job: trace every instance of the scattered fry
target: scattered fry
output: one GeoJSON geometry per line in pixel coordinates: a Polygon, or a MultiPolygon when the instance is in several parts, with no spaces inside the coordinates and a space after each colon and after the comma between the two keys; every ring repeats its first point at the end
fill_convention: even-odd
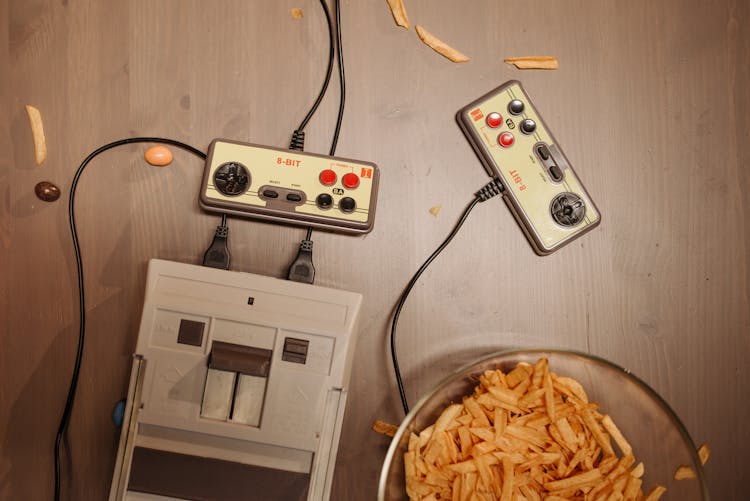
{"type": "Polygon", "coordinates": [[[440,211],[442,206],[440,205],[436,205],[438,206],[434,206],[429,209],[429,212],[432,216],[437,217],[440,211]]]}
{"type": "Polygon", "coordinates": [[[395,436],[398,429],[398,426],[379,420],[375,420],[372,426],[372,430],[383,435],[391,437],[395,436]]]}
{"type": "Polygon", "coordinates": [[[680,480],[696,478],[696,474],[694,470],[689,466],[681,465],[676,470],[674,474],[674,480],[680,480]]]}
{"type": "Polygon", "coordinates": [[[698,449],[698,454],[702,465],[705,465],[709,458],[710,454],[710,450],[707,444],[702,444],[698,449]]]}
{"type": "Polygon", "coordinates": [[[430,33],[420,25],[416,25],[415,28],[420,39],[427,45],[440,54],[454,62],[458,63],[470,61],[470,58],[448,45],[430,33]]]}
{"type": "Polygon", "coordinates": [[[580,383],[569,378],[561,378],[551,372],[546,358],[541,358],[535,365],[521,364],[506,374],[498,370],[487,370],[482,374],[472,394],[444,409],[434,424],[424,429],[419,435],[413,434],[404,455],[406,491],[411,500],[455,500],[468,501],[494,499],[505,501],[521,499],[530,501],[597,500],[658,500],[666,489],[657,485],[645,498],[642,489],[644,465],[636,462],[631,446],[610,417],[597,411],[598,404],[590,403],[580,383]],[[612,439],[622,455],[618,456],[611,444],[612,439]]]}
{"type": "Polygon", "coordinates": [[[402,0],[387,0],[392,13],[394,19],[397,25],[405,28],[408,30],[410,29],[410,25],[408,17],[402,0]]]}
{"type": "Polygon", "coordinates": [[[35,160],[37,165],[41,165],[47,158],[47,151],[46,140],[44,132],[43,123],[40,111],[36,107],[29,105],[25,106],[29,120],[32,132],[35,149],[35,160]]]}
{"type": "Polygon", "coordinates": [[[302,9],[298,8],[292,8],[290,12],[292,17],[297,20],[302,19],[303,17],[303,13],[302,9]]]}
{"type": "Polygon", "coordinates": [[[555,70],[559,67],[557,58],[552,56],[526,56],[522,57],[505,58],[504,62],[512,64],[519,69],[534,69],[555,70]]]}

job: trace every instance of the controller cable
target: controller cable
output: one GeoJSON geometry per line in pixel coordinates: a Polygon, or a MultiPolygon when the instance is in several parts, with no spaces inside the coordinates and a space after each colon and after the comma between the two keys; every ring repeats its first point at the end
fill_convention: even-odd
{"type": "MultiPolygon", "coordinates": [[[[71,235],[74,248],[78,279],[79,321],[78,343],[73,371],[64,408],[56,435],[54,451],[54,501],[60,501],[60,448],[70,420],[79,377],[84,346],[85,330],[85,306],[83,264],[76,226],[75,213],[75,196],[78,182],[85,168],[95,157],[104,152],[119,146],[136,143],[159,143],[171,145],[187,151],[205,160],[206,156],[203,152],[185,143],[175,140],[156,137],[138,137],[119,140],[103,145],[88,155],[78,167],[73,178],[70,190],[68,210],[71,235]]],[[[217,236],[221,231],[225,245],[228,231],[226,224],[226,216],[223,214],[221,224],[217,229],[217,236]]],[[[221,254],[221,241],[214,251],[221,254]]],[[[228,266],[229,255],[227,250],[226,261],[228,266]]],[[[206,254],[212,251],[210,247],[206,254]]]]}
{"type": "Polygon", "coordinates": [[[427,268],[447,246],[460,230],[468,216],[477,204],[488,200],[503,192],[504,188],[499,179],[493,179],[479,190],[465,209],[449,234],[439,246],[427,259],[414,274],[404,289],[395,307],[390,330],[390,348],[393,367],[401,401],[405,415],[409,413],[409,408],[398,362],[395,343],[397,324],[403,307],[413,287],[427,268]]]}
{"type": "MultiPolygon", "coordinates": [[[[325,79],[321,90],[316,100],[298,128],[294,131],[289,149],[304,151],[304,128],[317,109],[327,90],[331,77],[334,58],[334,36],[330,12],[325,0],[321,0],[321,5],[324,11],[327,23],[329,38],[329,56],[325,79]]],[[[311,239],[313,228],[308,226],[305,239],[300,242],[298,253],[288,269],[287,276],[288,280],[311,284],[314,284],[315,270],[312,258],[313,243],[311,239]]],[[[335,50],[337,58],[340,90],[338,114],[334,132],[328,156],[333,156],[336,150],[342,124],[345,105],[345,75],[342,45],[340,9],[340,0],[335,0],[336,32],[336,39],[335,50]]]]}

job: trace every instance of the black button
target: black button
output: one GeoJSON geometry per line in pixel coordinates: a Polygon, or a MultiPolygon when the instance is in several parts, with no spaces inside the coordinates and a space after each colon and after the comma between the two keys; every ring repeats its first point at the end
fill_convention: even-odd
{"type": "Polygon", "coordinates": [[[302,199],[300,195],[295,193],[288,193],[286,197],[287,200],[293,202],[298,202],[302,199]]]}
{"type": "Polygon", "coordinates": [[[541,145],[537,147],[537,152],[541,159],[545,160],[545,161],[549,159],[550,155],[549,148],[545,145],[541,145]]]}
{"type": "Polygon", "coordinates": [[[515,99],[510,102],[508,106],[508,110],[511,114],[516,115],[522,114],[525,108],[524,104],[521,100],[515,99]]]}
{"type": "Polygon", "coordinates": [[[274,199],[278,197],[278,192],[277,192],[274,190],[267,189],[262,192],[262,193],[264,197],[268,198],[272,198],[274,199]]]}
{"type": "Polygon", "coordinates": [[[319,208],[324,209],[329,209],[333,204],[333,200],[332,196],[326,193],[321,193],[323,194],[318,195],[316,199],[316,203],[319,208]]]}
{"type": "Polygon", "coordinates": [[[557,165],[553,164],[554,165],[551,165],[549,169],[550,175],[553,180],[557,182],[561,181],[563,178],[563,174],[561,170],[557,165]]]}
{"type": "Polygon", "coordinates": [[[520,126],[521,131],[526,134],[530,134],[534,132],[536,129],[536,123],[531,119],[525,119],[521,121],[520,126]]]}
{"type": "Polygon", "coordinates": [[[343,197],[339,203],[339,207],[341,211],[346,213],[350,213],[354,211],[356,207],[356,202],[353,198],[349,197],[343,197]]]}
{"type": "Polygon", "coordinates": [[[309,345],[309,341],[300,339],[290,338],[285,338],[282,356],[282,360],[295,363],[305,364],[309,345]]]}
{"type": "Polygon", "coordinates": [[[205,328],[205,323],[186,319],[181,319],[178,331],[178,336],[177,343],[195,346],[201,346],[202,344],[204,328],[205,328]]]}

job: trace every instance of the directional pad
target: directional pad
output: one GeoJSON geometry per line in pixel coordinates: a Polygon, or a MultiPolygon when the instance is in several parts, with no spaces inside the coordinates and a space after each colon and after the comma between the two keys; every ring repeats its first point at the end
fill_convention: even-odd
{"type": "Polygon", "coordinates": [[[243,164],[236,162],[227,162],[220,165],[214,173],[214,184],[217,190],[223,194],[229,196],[236,196],[246,192],[250,184],[250,174],[248,170],[243,164]]]}

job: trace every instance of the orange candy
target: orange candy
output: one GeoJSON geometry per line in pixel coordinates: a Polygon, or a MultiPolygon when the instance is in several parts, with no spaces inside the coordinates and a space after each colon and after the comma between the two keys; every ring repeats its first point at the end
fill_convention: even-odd
{"type": "Polygon", "coordinates": [[[165,166],[171,163],[173,159],[173,154],[168,148],[162,145],[157,145],[149,148],[145,151],[144,156],[145,160],[150,164],[154,166],[165,166]]]}

